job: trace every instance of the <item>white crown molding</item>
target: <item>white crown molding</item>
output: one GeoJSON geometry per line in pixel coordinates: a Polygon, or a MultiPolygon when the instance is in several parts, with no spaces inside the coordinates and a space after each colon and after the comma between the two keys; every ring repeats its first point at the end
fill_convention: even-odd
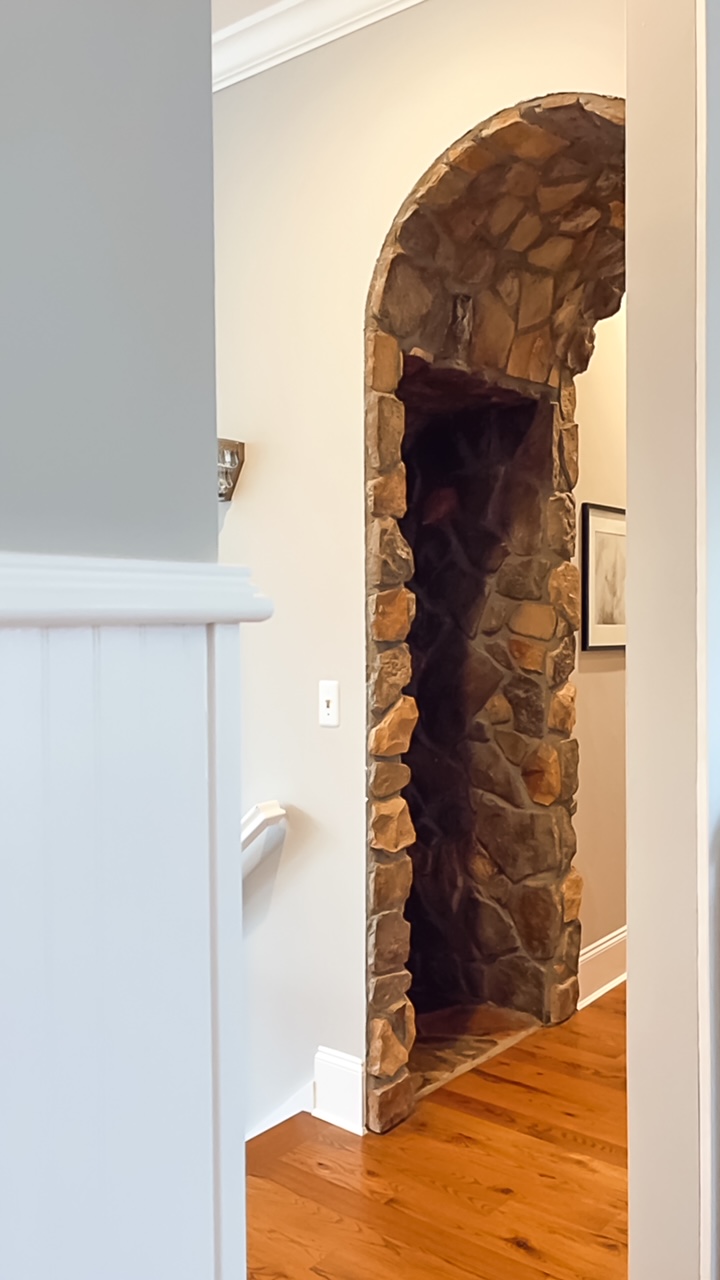
{"type": "Polygon", "coordinates": [[[208,563],[182,563],[3,553],[0,557],[0,627],[100,626],[105,625],[186,625],[262,621],[271,615],[272,605],[256,592],[247,569],[208,563]]]}
{"type": "Polygon", "coordinates": [[[218,91],[416,5],[425,0],[278,0],[267,8],[213,34],[213,91],[218,91]]]}

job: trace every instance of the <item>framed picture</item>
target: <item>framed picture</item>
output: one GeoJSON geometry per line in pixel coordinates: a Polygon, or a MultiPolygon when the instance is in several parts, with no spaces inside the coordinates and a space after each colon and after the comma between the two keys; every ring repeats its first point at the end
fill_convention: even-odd
{"type": "Polygon", "coordinates": [[[625,649],[626,640],[625,590],[626,586],[626,511],[618,508],[589,504],[582,504],[582,571],[583,591],[582,650],[611,649],[625,649]]]}

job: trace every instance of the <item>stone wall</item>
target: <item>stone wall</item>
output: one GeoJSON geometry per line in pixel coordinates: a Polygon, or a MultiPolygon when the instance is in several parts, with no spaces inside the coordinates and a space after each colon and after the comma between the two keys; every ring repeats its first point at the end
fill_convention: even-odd
{"type": "MultiPolygon", "coordinates": [[[[494,388],[496,418],[522,399],[537,406],[513,455],[505,458],[483,509],[492,521],[472,607],[483,611],[457,662],[471,719],[451,750],[461,752],[472,795],[473,827],[459,862],[433,865],[454,883],[445,900],[462,904],[464,946],[453,956],[454,992],[528,1009],[549,1022],[569,1017],[577,1001],[579,877],[570,869],[575,846],[571,817],[577,772],[572,676],[579,611],[578,581],[573,564],[577,454],[573,378],[591,359],[595,322],[618,309],[624,288],[624,103],[586,95],[558,95],[503,112],[452,147],[422,180],[399,214],[383,249],[370,293],[367,327],[367,515],[369,783],[368,1127],[382,1132],[411,1112],[414,1100],[406,1065],[414,1034],[414,1008],[408,996],[410,927],[405,911],[412,880],[411,848],[418,866],[417,900],[428,900],[422,851],[404,792],[412,782],[411,743],[418,718],[408,637],[416,614],[413,553],[398,524],[407,514],[407,475],[403,456],[407,386],[421,369],[453,377],[471,377],[480,398],[494,388]]],[[[452,496],[435,494],[435,524],[452,521],[452,496]]],[[[438,936],[449,939],[446,911],[438,936]]]]}

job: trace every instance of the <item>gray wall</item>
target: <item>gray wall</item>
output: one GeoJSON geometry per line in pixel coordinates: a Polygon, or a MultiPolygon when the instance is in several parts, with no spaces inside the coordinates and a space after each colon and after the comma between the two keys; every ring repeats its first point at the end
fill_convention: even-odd
{"type": "Polygon", "coordinates": [[[210,33],[209,0],[31,0],[2,7],[0,33],[0,549],[176,559],[215,559],[216,545],[210,33]]]}

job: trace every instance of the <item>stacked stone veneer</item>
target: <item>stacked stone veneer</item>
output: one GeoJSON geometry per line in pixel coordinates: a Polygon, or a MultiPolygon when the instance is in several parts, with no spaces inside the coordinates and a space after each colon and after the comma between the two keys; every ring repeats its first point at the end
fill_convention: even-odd
{"type": "Polygon", "coordinates": [[[502,113],[458,142],[434,165],[402,208],[382,251],[370,293],[367,326],[367,519],[369,786],[369,929],[368,1125],[382,1132],[411,1112],[413,1101],[407,1062],[414,1035],[414,1010],[408,996],[410,927],[404,911],[411,887],[416,835],[404,792],[412,780],[407,757],[418,718],[408,639],[416,611],[413,554],[398,525],[407,513],[404,385],[415,367],[455,371],[538,402],[538,411],[499,492],[504,502],[496,561],[484,565],[483,611],[467,655],[476,738],[468,756],[476,816],[471,870],[455,890],[477,916],[475,970],[458,987],[477,997],[531,1009],[548,1022],[571,1014],[577,1001],[579,879],[570,867],[575,848],[571,819],[576,776],[573,672],[579,611],[577,574],[573,566],[577,456],[573,377],[590,362],[596,321],[618,310],[624,289],[624,102],[592,96],[565,94],[532,102],[502,113]],[[492,674],[482,706],[480,665],[492,674]]]}

